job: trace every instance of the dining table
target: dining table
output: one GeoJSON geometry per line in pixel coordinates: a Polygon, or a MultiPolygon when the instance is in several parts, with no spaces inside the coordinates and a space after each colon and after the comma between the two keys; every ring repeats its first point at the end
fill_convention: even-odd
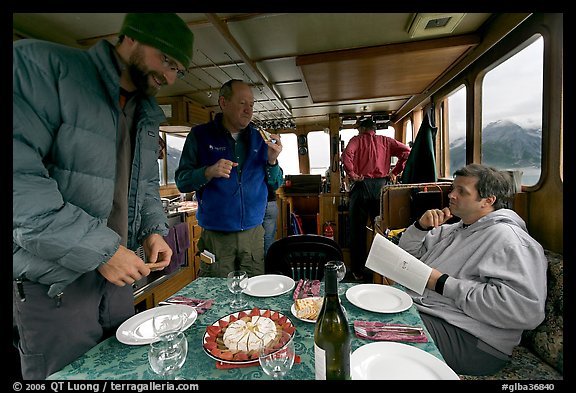
{"type": "MultiPolygon", "coordinates": [[[[217,367],[217,361],[206,353],[203,347],[203,340],[207,327],[227,315],[238,311],[230,307],[232,296],[227,287],[226,278],[199,277],[180,290],[175,295],[195,299],[213,299],[211,307],[199,314],[194,322],[185,332],[188,342],[188,353],[184,366],[176,373],[176,378],[188,380],[268,380],[273,378],[264,373],[256,361],[254,365],[241,367],[217,367]]],[[[147,354],[149,345],[128,345],[121,342],[114,336],[104,340],[62,369],[49,376],[48,380],[154,380],[163,378],[152,371],[149,365],[147,354]]],[[[295,327],[294,338],[296,354],[299,358],[290,371],[284,378],[288,380],[315,380],[314,347],[314,332],[315,324],[296,318],[291,311],[294,288],[284,293],[274,296],[254,296],[244,295],[248,301],[247,311],[256,308],[276,311],[288,317],[295,327]]],[[[410,342],[404,343],[420,349],[444,361],[440,352],[426,328],[414,304],[404,311],[387,313],[369,311],[352,304],[345,294],[340,296],[352,334],[352,351],[375,341],[354,336],[353,321],[370,321],[417,326],[422,327],[427,337],[427,342],[410,342]]],[[[349,283],[339,283],[347,290],[361,284],[349,283]]],[[[323,281],[320,288],[323,295],[323,281]]],[[[396,284],[398,288],[404,288],[396,284]]]]}

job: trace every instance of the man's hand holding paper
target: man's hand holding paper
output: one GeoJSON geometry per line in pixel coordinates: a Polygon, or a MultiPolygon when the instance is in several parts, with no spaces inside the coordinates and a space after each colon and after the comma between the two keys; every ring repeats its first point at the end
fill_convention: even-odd
{"type": "Polygon", "coordinates": [[[366,267],[384,276],[389,278],[410,289],[422,295],[433,269],[381,235],[376,234],[369,253],[366,263],[366,267]]]}

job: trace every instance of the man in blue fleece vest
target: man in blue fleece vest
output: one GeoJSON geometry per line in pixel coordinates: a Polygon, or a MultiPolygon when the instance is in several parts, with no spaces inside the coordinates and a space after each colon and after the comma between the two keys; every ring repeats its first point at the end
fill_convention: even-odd
{"type": "Polygon", "coordinates": [[[180,192],[196,192],[198,203],[197,219],[203,230],[197,246],[200,251],[208,250],[215,255],[214,263],[201,262],[199,276],[226,277],[229,272],[236,269],[246,270],[249,276],[264,274],[264,230],[262,226],[268,196],[267,185],[276,190],[282,183],[282,174],[277,159],[282,149],[279,135],[271,135],[272,141],[265,142],[259,132],[251,123],[253,113],[254,97],[250,86],[241,80],[233,79],[222,85],[219,96],[219,103],[222,113],[217,114],[214,120],[193,128],[186,139],[178,168],[175,173],[175,181],[180,192]]]}

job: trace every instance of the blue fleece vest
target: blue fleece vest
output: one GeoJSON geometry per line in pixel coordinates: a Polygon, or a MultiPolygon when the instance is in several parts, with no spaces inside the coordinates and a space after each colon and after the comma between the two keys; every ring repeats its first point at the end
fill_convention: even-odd
{"type": "MultiPolygon", "coordinates": [[[[268,148],[256,129],[250,126],[241,132],[241,137],[248,148],[242,165],[233,168],[229,178],[214,178],[204,187],[197,194],[199,205],[197,217],[200,226],[204,229],[227,232],[233,232],[250,229],[262,224],[267,202],[267,189],[265,177],[265,170],[268,154],[268,148]]],[[[208,166],[212,165],[222,158],[237,162],[233,146],[228,137],[228,133],[220,125],[216,120],[194,128],[195,136],[197,141],[199,161],[202,166],[208,166]]]]}

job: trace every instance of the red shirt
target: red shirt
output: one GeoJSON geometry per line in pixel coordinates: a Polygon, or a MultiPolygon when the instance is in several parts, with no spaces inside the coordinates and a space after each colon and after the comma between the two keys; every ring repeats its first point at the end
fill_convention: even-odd
{"type": "Polygon", "coordinates": [[[375,130],[371,130],[359,134],[351,138],[348,144],[342,153],[341,160],[347,173],[351,177],[359,176],[363,175],[366,178],[384,178],[389,174],[391,157],[397,157],[398,161],[392,172],[395,175],[399,175],[403,170],[410,152],[410,148],[406,145],[392,138],[381,135],[376,135],[375,130]]]}

